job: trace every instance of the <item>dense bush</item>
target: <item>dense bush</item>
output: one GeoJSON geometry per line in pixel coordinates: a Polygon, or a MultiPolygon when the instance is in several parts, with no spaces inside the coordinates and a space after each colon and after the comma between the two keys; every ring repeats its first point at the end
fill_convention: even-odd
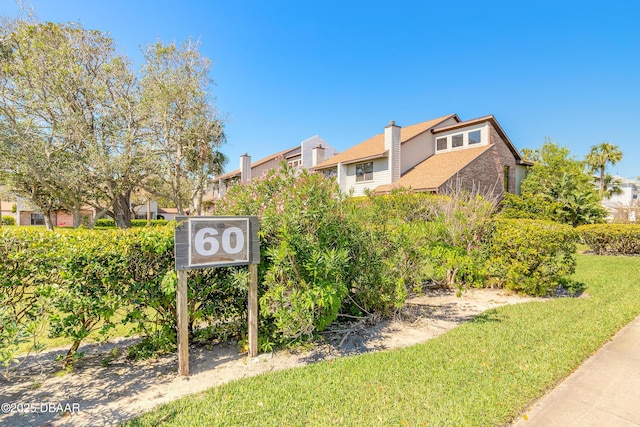
{"type": "MultiPolygon", "coordinates": [[[[400,191],[389,195],[360,198],[350,201],[356,213],[355,218],[370,236],[377,233],[377,237],[367,244],[372,254],[362,257],[377,260],[376,265],[389,264],[383,270],[378,272],[381,277],[373,281],[369,276],[365,282],[374,288],[365,294],[376,299],[394,291],[401,291],[398,286],[392,286],[399,281],[406,283],[408,290],[420,291],[422,283],[429,281],[452,287],[478,286],[482,284],[482,273],[487,241],[492,231],[492,214],[496,205],[477,194],[465,191],[454,191],[447,195],[438,195],[400,191]],[[381,286],[377,281],[388,282],[387,287],[381,286]],[[387,290],[380,294],[380,289],[387,290]]],[[[397,304],[404,303],[404,299],[396,298],[397,304]]]]}
{"type": "Polygon", "coordinates": [[[640,225],[636,224],[594,224],[592,225],[584,225],[577,228],[582,242],[589,246],[591,250],[597,254],[635,255],[640,254],[640,225]]]}
{"type": "Polygon", "coordinates": [[[1,217],[1,224],[3,225],[12,226],[16,224],[15,218],[12,216],[6,215],[1,217]]]}
{"type": "Polygon", "coordinates": [[[508,289],[533,295],[545,295],[551,293],[564,277],[573,273],[575,269],[575,258],[577,233],[571,226],[547,221],[519,219],[503,219],[497,221],[495,230],[491,238],[487,268],[488,272],[498,284],[508,289]]]}
{"type": "MultiPolygon", "coordinates": [[[[150,222],[145,219],[135,219],[131,221],[131,227],[145,227],[149,225],[154,226],[160,226],[167,225],[170,221],[162,219],[151,220],[150,222]]],[[[104,228],[115,227],[115,222],[113,219],[105,218],[101,218],[95,221],[95,226],[104,228]]]]}
{"type": "Polygon", "coordinates": [[[335,182],[313,173],[285,168],[278,172],[272,171],[262,178],[256,179],[247,184],[239,184],[230,188],[225,198],[215,205],[215,215],[256,215],[260,217],[261,225],[260,235],[262,258],[260,269],[261,296],[260,303],[263,326],[273,325],[271,338],[289,340],[311,335],[316,331],[322,330],[336,318],[341,304],[348,291],[351,280],[350,263],[355,262],[352,236],[357,231],[343,213],[341,195],[335,182]]]}

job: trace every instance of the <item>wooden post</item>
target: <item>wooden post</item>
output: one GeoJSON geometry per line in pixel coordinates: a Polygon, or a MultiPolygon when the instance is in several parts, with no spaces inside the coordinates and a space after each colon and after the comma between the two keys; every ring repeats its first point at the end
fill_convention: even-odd
{"type": "Polygon", "coordinates": [[[178,270],[177,273],[178,282],[177,293],[177,305],[178,335],[178,367],[179,375],[184,376],[189,376],[189,360],[188,337],[188,324],[187,283],[187,270],[178,270]]]}
{"type": "Polygon", "coordinates": [[[256,357],[258,354],[258,264],[249,264],[250,282],[248,300],[248,330],[249,352],[249,357],[256,357]]]}

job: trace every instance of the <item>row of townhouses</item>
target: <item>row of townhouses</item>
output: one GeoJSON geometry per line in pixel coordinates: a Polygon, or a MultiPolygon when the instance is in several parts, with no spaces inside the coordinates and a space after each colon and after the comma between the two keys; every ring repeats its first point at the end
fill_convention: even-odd
{"type": "MultiPolygon", "coordinates": [[[[314,136],[295,146],[254,162],[248,154],[241,155],[239,169],[218,177],[213,181],[205,200],[211,203],[224,196],[230,186],[262,176],[269,170],[279,168],[284,162],[291,167],[304,168],[335,178],[342,191],[353,196],[360,196],[370,192],[374,194],[385,194],[397,189],[409,189],[422,192],[445,193],[452,190],[465,189],[500,199],[506,192],[520,195],[520,186],[531,163],[524,160],[494,116],[490,115],[463,121],[455,113],[419,123],[402,127],[393,121],[379,128],[381,132],[340,153],[318,135],[314,136]]],[[[635,223],[639,215],[638,200],[640,182],[620,177],[614,177],[620,184],[622,193],[605,200],[603,204],[610,212],[609,220],[635,223]]],[[[1,214],[14,216],[18,225],[39,225],[45,223],[42,214],[26,203],[18,203],[19,208],[12,211],[13,202],[0,201],[1,214]]],[[[147,218],[147,210],[152,218],[174,219],[175,209],[161,209],[154,201],[137,208],[136,217],[147,218]]],[[[62,226],[71,224],[70,214],[56,211],[54,224],[62,226]]],[[[94,212],[89,211],[85,214],[92,219],[94,212]]]]}
{"type": "Polygon", "coordinates": [[[221,176],[214,184],[210,195],[214,199],[224,196],[227,188],[237,182],[245,182],[281,165],[283,161],[292,166],[303,167],[335,177],[342,191],[357,196],[370,192],[381,195],[402,188],[418,191],[440,193],[455,189],[463,188],[499,198],[504,192],[519,193],[520,184],[526,175],[526,167],[531,164],[524,161],[515,147],[495,118],[491,115],[463,122],[455,113],[402,128],[393,121],[381,128],[382,132],[340,153],[318,136],[303,141],[300,145],[273,155],[253,163],[248,155],[241,156],[239,169],[221,176]]]}

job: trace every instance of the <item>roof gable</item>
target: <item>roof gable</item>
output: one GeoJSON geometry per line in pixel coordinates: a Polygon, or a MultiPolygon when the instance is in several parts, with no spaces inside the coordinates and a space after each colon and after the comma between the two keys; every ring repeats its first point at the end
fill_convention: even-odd
{"type": "MultiPolygon", "coordinates": [[[[365,160],[384,157],[388,154],[384,147],[384,133],[380,133],[342,152],[323,162],[312,168],[313,170],[323,169],[337,165],[339,163],[349,164],[365,160]]],[[[451,117],[458,121],[460,120],[454,113],[446,116],[441,117],[424,122],[400,128],[401,136],[401,143],[404,143],[445,121],[451,117]]]]}
{"type": "Polygon", "coordinates": [[[523,164],[530,165],[531,163],[524,160],[493,115],[489,115],[466,121],[462,121],[455,124],[437,128],[430,131],[434,134],[437,134],[485,122],[489,122],[500,136],[514,156],[518,164],[523,164]]]}
{"type": "Polygon", "coordinates": [[[397,188],[409,188],[419,191],[435,191],[448,180],[473,161],[493,147],[493,145],[485,145],[477,147],[445,152],[436,154],[428,158],[408,171],[397,181],[393,184],[381,185],[375,189],[375,193],[385,193],[397,188]]]}

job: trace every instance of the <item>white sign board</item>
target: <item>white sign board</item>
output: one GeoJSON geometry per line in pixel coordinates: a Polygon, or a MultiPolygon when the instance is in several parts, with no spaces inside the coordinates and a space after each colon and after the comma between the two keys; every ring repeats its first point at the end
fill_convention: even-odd
{"type": "Polygon", "coordinates": [[[182,222],[175,230],[175,248],[176,270],[181,270],[236,265],[259,264],[259,242],[257,236],[259,226],[258,217],[185,217],[177,219],[182,222]]]}

